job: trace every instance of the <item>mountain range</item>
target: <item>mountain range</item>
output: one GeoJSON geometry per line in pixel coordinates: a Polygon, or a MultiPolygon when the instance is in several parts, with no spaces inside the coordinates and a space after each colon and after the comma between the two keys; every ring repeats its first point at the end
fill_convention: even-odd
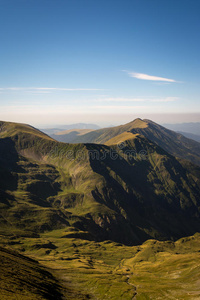
{"type": "Polygon", "coordinates": [[[111,299],[196,299],[200,296],[199,281],[200,270],[197,263],[199,259],[200,231],[200,181],[199,150],[200,144],[149,120],[138,119],[121,126],[89,131],[85,129],[80,130],[72,137],[78,141],[72,144],[57,141],[41,131],[29,125],[0,121],[0,252],[1,258],[0,279],[0,290],[2,299],[15,299],[19,297],[26,299],[97,299],[102,300],[106,298],[111,299]]]}
{"type": "Polygon", "coordinates": [[[200,122],[190,122],[188,123],[180,123],[170,124],[164,123],[163,126],[171,130],[184,132],[187,133],[191,133],[195,135],[199,135],[200,133],[200,122]]]}
{"type": "Polygon", "coordinates": [[[42,128],[41,131],[43,131],[45,133],[50,135],[60,133],[58,132],[64,131],[78,129],[78,130],[82,129],[87,130],[87,129],[91,129],[96,130],[101,128],[99,126],[95,124],[81,123],[74,123],[76,124],[62,125],[57,125],[53,128],[42,128]]]}
{"type": "Polygon", "coordinates": [[[60,132],[60,134],[54,135],[51,137],[62,142],[75,143],[93,143],[102,144],[109,143],[110,139],[115,137],[117,142],[123,141],[123,136],[119,135],[129,132],[131,134],[137,134],[141,135],[145,137],[149,140],[161,147],[169,153],[176,157],[186,159],[200,166],[200,160],[199,156],[200,150],[200,144],[193,140],[187,138],[183,135],[175,132],[153,122],[149,120],[137,119],[133,121],[124,125],[113,127],[94,130],[84,133],[83,131],[73,130],[69,132],[60,132]]]}
{"type": "Polygon", "coordinates": [[[83,237],[90,240],[102,240],[109,239],[127,244],[138,244],[150,238],[165,239],[175,239],[192,234],[200,230],[199,212],[200,206],[200,188],[199,183],[200,173],[198,151],[200,144],[185,138],[178,134],[168,130],[151,121],[137,119],[132,122],[118,127],[97,130],[78,137],[91,143],[67,144],[58,142],[31,126],[20,124],[0,122],[0,161],[1,171],[0,178],[1,204],[0,217],[1,231],[9,231],[32,236],[36,235],[47,230],[51,230],[65,227],[69,229],[69,235],[76,237],[83,237]],[[184,160],[186,158],[197,164],[184,160]]]}
{"type": "Polygon", "coordinates": [[[178,131],[178,133],[179,133],[190,139],[194,140],[198,142],[200,142],[200,135],[194,134],[187,132],[178,131]]]}

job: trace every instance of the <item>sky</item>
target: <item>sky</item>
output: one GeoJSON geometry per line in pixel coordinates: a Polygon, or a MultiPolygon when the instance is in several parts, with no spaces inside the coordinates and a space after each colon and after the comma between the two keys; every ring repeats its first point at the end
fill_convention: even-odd
{"type": "Polygon", "coordinates": [[[200,122],[200,1],[195,0],[54,0],[0,0],[0,120],[28,123],[35,126],[51,126],[57,124],[67,124],[81,122],[97,124],[101,126],[122,124],[130,121],[137,117],[152,119],[159,123],[200,122]]]}

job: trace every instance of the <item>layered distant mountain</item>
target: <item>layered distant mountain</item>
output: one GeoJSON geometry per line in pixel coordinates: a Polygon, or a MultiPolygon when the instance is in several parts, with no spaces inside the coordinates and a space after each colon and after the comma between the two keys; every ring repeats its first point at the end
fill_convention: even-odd
{"type": "Polygon", "coordinates": [[[103,144],[108,143],[109,140],[115,137],[120,139],[120,134],[128,132],[134,134],[138,134],[145,137],[149,140],[155,143],[161,147],[169,153],[177,157],[181,158],[186,159],[196,164],[200,165],[200,143],[187,138],[181,134],[168,129],[149,120],[136,119],[136,120],[124,125],[109,128],[105,128],[97,130],[94,130],[84,134],[80,134],[79,131],[74,131],[65,135],[53,136],[56,139],[63,142],[78,143],[94,143],[103,144]]]}
{"type": "Polygon", "coordinates": [[[191,133],[195,135],[199,135],[200,133],[200,122],[191,122],[189,123],[184,123],[168,124],[163,124],[163,126],[171,130],[183,132],[187,133],[191,133]]]}
{"type": "Polygon", "coordinates": [[[108,239],[127,244],[138,244],[150,238],[165,239],[175,239],[192,234],[200,230],[200,167],[186,160],[175,158],[172,154],[199,163],[199,143],[194,142],[151,121],[137,119],[132,122],[121,126],[93,131],[79,136],[79,140],[87,141],[87,143],[72,144],[59,143],[31,126],[21,124],[0,122],[0,233],[36,237],[43,232],[62,228],[66,228],[69,237],[100,241],[108,239]]]}
{"type": "Polygon", "coordinates": [[[66,130],[57,132],[54,134],[50,134],[51,137],[58,141],[67,143],[71,143],[82,135],[86,135],[84,134],[94,131],[94,129],[73,129],[69,130],[66,130]]]}
{"type": "Polygon", "coordinates": [[[76,124],[62,125],[58,125],[53,128],[49,128],[41,129],[45,133],[50,135],[60,133],[64,131],[73,130],[77,129],[80,130],[85,130],[89,129],[94,130],[100,129],[100,127],[99,126],[95,124],[79,123],[74,123],[76,124]]]}
{"type": "Polygon", "coordinates": [[[200,135],[198,135],[186,132],[179,131],[177,132],[188,138],[194,140],[198,142],[200,142],[200,135]]]}

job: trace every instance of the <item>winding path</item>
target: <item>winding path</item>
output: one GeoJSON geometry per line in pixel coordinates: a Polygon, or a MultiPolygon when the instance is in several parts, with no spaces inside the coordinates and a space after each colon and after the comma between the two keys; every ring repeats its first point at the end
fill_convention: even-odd
{"type": "Polygon", "coordinates": [[[127,277],[126,283],[129,285],[133,286],[134,288],[134,295],[132,299],[132,300],[136,299],[137,293],[137,289],[135,285],[129,282],[130,277],[128,274],[127,277]]]}

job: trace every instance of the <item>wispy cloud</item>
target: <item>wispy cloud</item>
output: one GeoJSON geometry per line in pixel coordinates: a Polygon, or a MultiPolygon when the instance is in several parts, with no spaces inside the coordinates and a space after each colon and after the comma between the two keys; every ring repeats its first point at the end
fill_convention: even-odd
{"type": "Polygon", "coordinates": [[[173,102],[181,99],[178,97],[167,97],[165,98],[155,99],[151,99],[151,102],[173,102]]]}
{"type": "Polygon", "coordinates": [[[93,101],[98,102],[144,102],[145,100],[141,98],[132,98],[116,97],[106,97],[104,98],[100,98],[93,101]]]}
{"type": "Polygon", "coordinates": [[[6,88],[0,88],[1,91],[100,91],[104,89],[88,88],[62,88],[46,87],[8,87],[6,88]]]}
{"type": "Polygon", "coordinates": [[[177,97],[173,97],[155,98],[128,98],[120,97],[122,98],[114,97],[110,97],[106,98],[102,98],[94,100],[94,102],[173,102],[178,100],[181,99],[177,97]]]}
{"type": "Polygon", "coordinates": [[[135,78],[142,80],[157,81],[159,81],[172,83],[178,82],[176,80],[162,77],[154,76],[155,75],[150,75],[142,73],[130,72],[131,71],[122,70],[127,73],[128,73],[129,76],[135,78]]]}
{"type": "Polygon", "coordinates": [[[97,109],[101,109],[105,110],[106,113],[106,110],[110,109],[111,110],[128,110],[137,109],[149,107],[150,106],[134,106],[118,105],[120,106],[111,105],[107,106],[109,105],[102,105],[98,106],[95,106],[92,108],[97,109]]]}

